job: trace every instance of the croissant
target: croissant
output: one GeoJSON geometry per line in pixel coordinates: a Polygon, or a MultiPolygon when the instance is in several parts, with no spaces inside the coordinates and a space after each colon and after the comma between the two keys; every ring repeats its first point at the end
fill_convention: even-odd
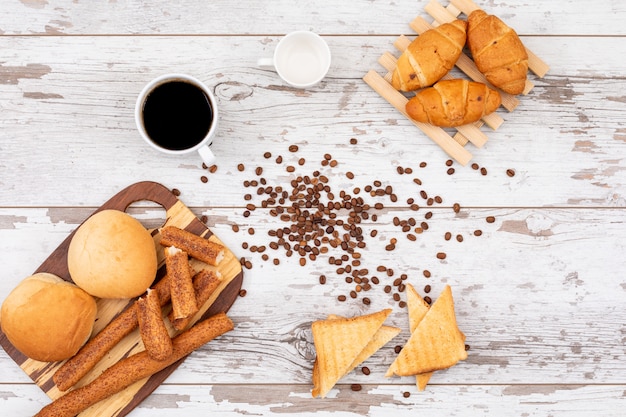
{"type": "Polygon", "coordinates": [[[528,56],[525,48],[515,31],[495,16],[486,14],[483,10],[474,10],[468,18],[467,42],[476,66],[485,76],[490,83],[506,92],[514,95],[522,93],[525,87],[528,68],[528,56]]]}
{"type": "Polygon", "coordinates": [[[433,86],[422,90],[409,100],[406,106],[406,112],[414,120],[442,127],[454,127],[474,122],[495,111],[501,103],[501,98],[499,92],[491,89],[484,84],[463,79],[441,80],[433,86]]]}
{"type": "Polygon", "coordinates": [[[461,53],[466,41],[466,32],[467,22],[460,20],[456,20],[450,23],[444,23],[436,28],[427,30],[416,38],[401,55],[398,59],[396,67],[392,75],[392,85],[395,89],[403,91],[411,91],[432,85],[444,76],[455,64],[461,53]]]}

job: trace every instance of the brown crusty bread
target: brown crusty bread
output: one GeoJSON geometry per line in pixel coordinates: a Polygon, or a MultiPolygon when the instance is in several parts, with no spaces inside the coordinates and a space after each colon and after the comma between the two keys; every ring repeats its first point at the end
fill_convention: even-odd
{"type": "Polygon", "coordinates": [[[432,87],[423,89],[406,103],[406,112],[411,118],[417,121],[441,127],[453,127],[472,123],[493,112],[501,105],[501,96],[496,90],[492,90],[484,84],[461,79],[439,81],[432,87]]]}
{"type": "Polygon", "coordinates": [[[516,95],[524,92],[528,68],[528,57],[525,47],[516,32],[496,16],[488,14],[481,10],[475,10],[468,16],[467,42],[476,66],[485,76],[490,83],[508,93],[516,95]]]}
{"type": "Polygon", "coordinates": [[[453,68],[461,53],[466,41],[466,32],[467,22],[458,19],[452,22],[443,24],[435,28],[426,31],[414,39],[398,59],[396,67],[392,74],[392,85],[395,89],[403,91],[413,91],[434,84],[453,68]]]}
{"type": "Polygon", "coordinates": [[[151,358],[145,350],[122,359],[107,369],[91,382],[58,398],[43,408],[35,417],[74,417],[89,407],[123,390],[131,385],[164,369],[215,338],[233,329],[235,325],[225,313],[219,313],[198,323],[173,339],[173,352],[167,359],[160,361],[151,358]]]}

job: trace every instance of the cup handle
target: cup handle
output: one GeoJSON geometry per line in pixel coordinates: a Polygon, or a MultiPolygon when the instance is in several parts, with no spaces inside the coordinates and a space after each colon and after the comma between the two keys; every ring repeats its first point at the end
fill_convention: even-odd
{"type": "Polygon", "coordinates": [[[257,64],[259,67],[271,69],[275,69],[274,61],[273,58],[260,58],[257,62],[257,64]]]}
{"type": "Polygon", "coordinates": [[[208,145],[202,147],[198,149],[198,152],[204,163],[209,167],[215,163],[216,159],[215,155],[212,152],[208,145]]]}

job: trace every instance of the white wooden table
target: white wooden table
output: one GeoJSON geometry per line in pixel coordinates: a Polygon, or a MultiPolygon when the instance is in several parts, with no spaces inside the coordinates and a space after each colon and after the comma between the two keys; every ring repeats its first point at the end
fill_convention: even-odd
{"type": "MultiPolygon", "coordinates": [[[[180,198],[238,255],[252,262],[243,279],[247,293],[229,311],[237,329],[197,351],[130,415],[136,416],[245,415],[412,415],[623,416],[626,387],[626,220],[626,37],[624,1],[604,0],[591,3],[562,1],[477,2],[485,10],[501,17],[519,32],[525,44],[551,67],[544,79],[530,75],[535,87],[514,112],[498,111],[505,122],[496,132],[483,128],[490,140],[481,150],[468,145],[474,157],[468,166],[454,164],[455,174],[448,176],[445,153],[361,80],[370,68],[383,72],[377,61],[399,35],[415,36],[408,23],[423,12],[426,1],[188,1],[184,2],[124,0],[102,2],[2,0],[0,20],[0,300],[33,271],[63,239],[108,198],[131,183],[148,179],[181,191],[180,198]],[[337,297],[354,289],[323,255],[301,267],[297,256],[287,257],[283,250],[250,251],[250,246],[269,245],[268,231],[289,225],[260,207],[247,215],[245,193],[257,204],[263,199],[243,181],[258,179],[254,169],[261,166],[268,185],[289,188],[291,179],[320,171],[336,194],[359,187],[364,201],[385,203],[376,220],[363,220],[362,265],[382,281],[366,294],[372,304],[363,304],[363,294],[340,303],[337,297]],[[134,99],[147,81],[165,72],[186,72],[213,87],[221,110],[220,130],[213,148],[219,159],[214,174],[203,168],[198,156],[166,157],[148,148],[134,129],[134,99]],[[470,346],[469,359],[446,371],[436,372],[425,392],[417,392],[413,378],[384,378],[397,346],[408,338],[407,312],[384,289],[388,279],[375,271],[378,264],[394,269],[394,279],[404,273],[420,293],[429,284],[433,300],[447,283],[453,287],[459,324],[470,346]],[[398,337],[366,362],[370,376],[356,370],[344,378],[326,400],[310,398],[313,351],[310,323],[331,313],[349,316],[393,307],[389,323],[404,329],[398,337]],[[273,73],[256,67],[257,58],[270,55],[282,34],[299,29],[314,30],[326,39],[334,56],[328,77],[318,86],[300,91],[287,86],[273,73]],[[393,220],[414,217],[419,225],[430,210],[429,229],[411,242],[393,220]],[[372,197],[363,189],[376,180],[392,188],[399,198],[372,197]],[[419,192],[442,196],[442,203],[427,207],[419,192]],[[334,167],[320,165],[327,152],[338,164],[334,167]],[[384,249],[393,237],[398,241],[394,252],[384,249]],[[471,162],[487,169],[487,176],[471,168],[471,162]],[[413,173],[400,175],[396,168],[412,167],[413,173]],[[422,207],[412,212],[409,197],[422,207]],[[362,384],[361,392],[351,391],[352,383],[362,384]],[[297,154],[287,148],[298,144],[297,154]]],[[[0,394],[2,415],[29,416],[50,401],[5,353],[0,351],[0,394]]],[[[153,205],[137,203],[130,212],[151,228],[163,222],[163,211],[153,205]]]]}

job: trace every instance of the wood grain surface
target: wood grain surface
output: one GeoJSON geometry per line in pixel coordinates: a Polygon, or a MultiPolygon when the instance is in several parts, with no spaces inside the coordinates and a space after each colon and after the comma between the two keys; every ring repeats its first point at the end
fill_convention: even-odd
{"type": "MultiPolygon", "coordinates": [[[[421,412],[430,416],[621,416],[626,405],[626,283],[625,279],[626,131],[625,3],[617,0],[579,2],[530,0],[525,2],[475,1],[479,7],[502,18],[519,33],[524,44],[551,67],[543,78],[528,73],[534,87],[511,111],[499,109],[502,124],[496,129],[481,127],[489,136],[482,149],[467,143],[473,159],[466,165],[447,165],[448,155],[362,80],[370,68],[383,72],[379,59],[386,52],[397,55],[396,40],[418,36],[411,23],[417,16],[432,21],[426,10],[431,1],[216,1],[144,1],[6,0],[0,18],[0,300],[39,266],[89,215],[128,184],[149,180],[180,191],[180,199],[237,257],[249,262],[243,286],[247,294],[228,311],[237,328],[189,356],[130,416],[272,415],[411,416],[421,412]],[[446,283],[453,288],[458,321],[470,347],[468,359],[444,372],[436,372],[424,393],[416,391],[413,378],[384,378],[384,371],[408,336],[407,312],[384,289],[389,280],[352,300],[349,294],[354,288],[328,259],[342,254],[333,250],[300,267],[299,257],[270,247],[272,231],[292,225],[264,208],[261,184],[291,191],[291,181],[317,172],[325,176],[338,202],[341,191],[381,206],[360,222],[366,245],[360,263],[373,273],[381,265],[394,269],[394,280],[404,273],[422,295],[427,284],[434,300],[446,283]],[[190,73],[211,86],[220,106],[220,128],[212,148],[218,159],[213,172],[203,166],[197,154],[170,158],[148,148],[136,131],[133,112],[136,97],[149,80],[168,71],[190,73]],[[309,323],[332,314],[350,316],[387,307],[394,309],[387,323],[404,331],[368,361],[369,376],[358,369],[343,378],[327,399],[310,399],[313,346],[309,323]],[[302,91],[285,85],[273,71],[257,67],[257,59],[270,56],[283,35],[297,29],[314,30],[328,42],[333,57],[328,76],[317,86],[302,91]],[[412,242],[394,218],[428,222],[429,228],[412,242]],[[371,195],[364,190],[376,181],[392,188],[398,199],[371,195]],[[419,193],[442,197],[442,203],[429,206],[419,193]],[[327,153],[337,166],[322,165],[327,153]],[[351,391],[351,384],[362,384],[362,391],[351,391]],[[395,238],[395,251],[385,248],[395,238]]],[[[0,398],[7,415],[33,415],[51,399],[0,349],[0,398]]],[[[126,210],[151,229],[160,227],[167,219],[165,209],[151,202],[137,200],[126,210]]],[[[349,209],[335,213],[343,220],[349,219],[349,209]]]]}

